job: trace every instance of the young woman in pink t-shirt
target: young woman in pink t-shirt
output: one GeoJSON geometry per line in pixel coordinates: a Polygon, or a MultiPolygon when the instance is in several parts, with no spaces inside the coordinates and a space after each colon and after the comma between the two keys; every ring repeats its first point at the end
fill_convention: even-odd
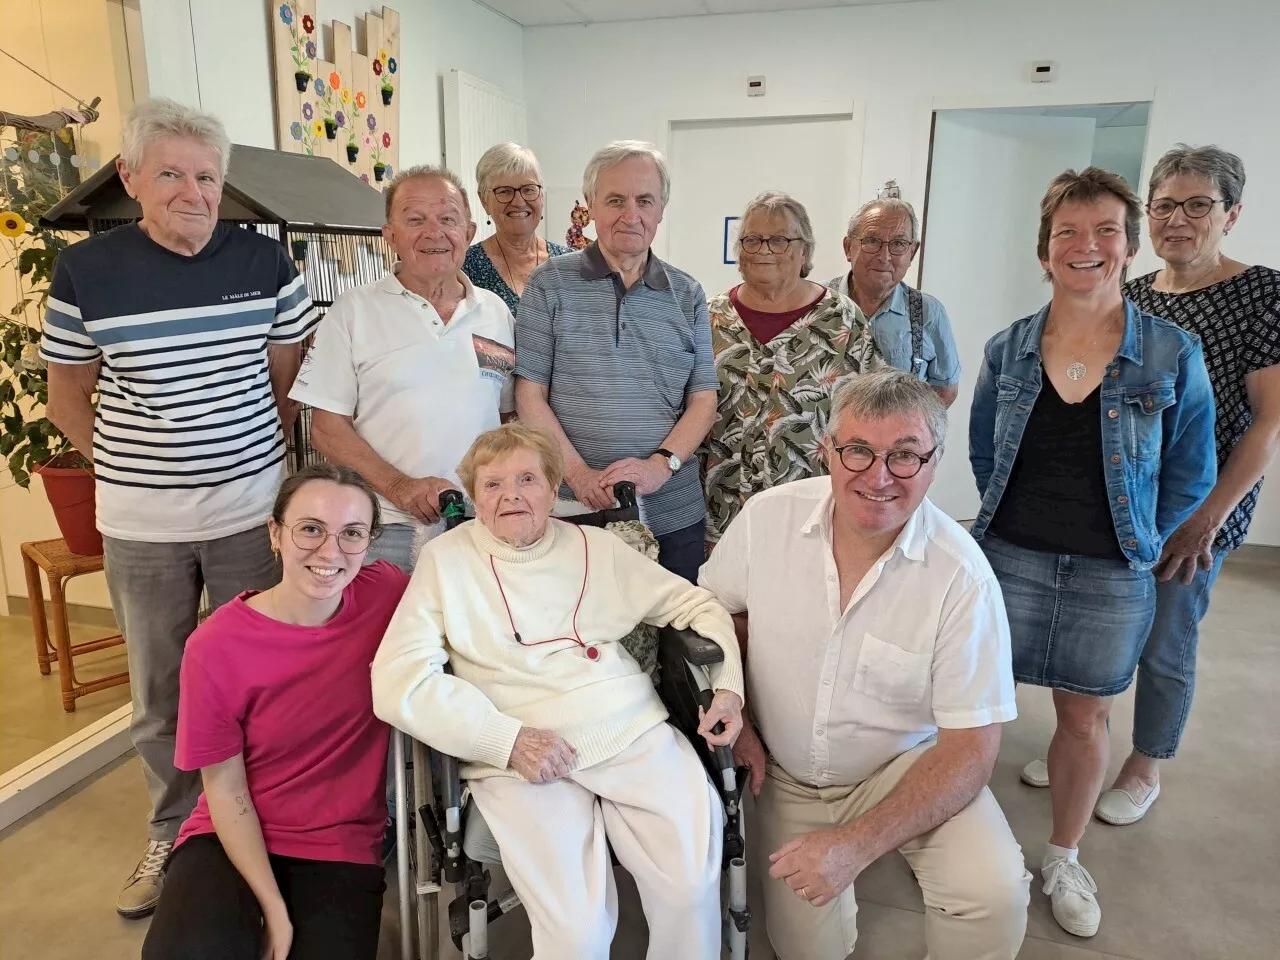
{"type": "Polygon", "coordinates": [[[188,639],[181,670],[176,766],[201,772],[205,791],[180,833],[165,873],[163,890],[143,948],[143,959],[292,960],[371,960],[376,956],[384,883],[380,852],[386,817],[385,786],[389,728],[373,714],[369,666],[409,577],[385,560],[361,567],[380,523],[377,499],[362,477],[346,468],[320,463],[291,476],[281,487],[268,525],[273,548],[283,556],[283,580],[268,591],[244,594],[220,608],[188,639]]]}

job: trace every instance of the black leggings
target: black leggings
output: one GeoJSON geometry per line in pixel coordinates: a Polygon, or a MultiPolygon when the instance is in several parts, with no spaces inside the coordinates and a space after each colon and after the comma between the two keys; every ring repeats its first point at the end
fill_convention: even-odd
{"type": "MultiPolygon", "coordinates": [[[[253,891],[229,859],[215,834],[190,837],[174,852],[166,868],[163,889],[142,949],[142,960],[259,960],[263,937],[262,912],[253,891]]],[[[272,855],[268,856],[294,930],[289,960],[372,960],[376,957],[385,881],[381,865],[318,861],[272,855]]]]}

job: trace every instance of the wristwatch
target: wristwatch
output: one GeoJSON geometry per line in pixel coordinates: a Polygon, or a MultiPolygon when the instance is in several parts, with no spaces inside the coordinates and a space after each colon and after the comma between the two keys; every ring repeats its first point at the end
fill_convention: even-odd
{"type": "Polygon", "coordinates": [[[664,457],[672,474],[678,472],[682,465],[681,459],[676,455],[670,451],[664,448],[659,448],[655,453],[664,457]]]}

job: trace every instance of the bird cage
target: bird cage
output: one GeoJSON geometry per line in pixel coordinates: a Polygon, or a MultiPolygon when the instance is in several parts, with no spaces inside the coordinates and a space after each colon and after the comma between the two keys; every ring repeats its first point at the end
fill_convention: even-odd
{"type": "MultiPolygon", "coordinates": [[[[219,219],[266,235],[283,244],[305,281],[312,300],[323,316],[341,292],[379,279],[390,270],[394,258],[380,231],[384,221],[382,193],[354,177],[329,159],[236,144],[233,148],[219,209],[219,219]]],[[[104,166],[49,211],[42,220],[53,227],[97,234],[137,220],[141,214],[138,204],[128,196],[112,162],[104,166]]],[[[322,459],[310,444],[311,411],[304,407],[286,439],[290,471],[322,459]]]]}

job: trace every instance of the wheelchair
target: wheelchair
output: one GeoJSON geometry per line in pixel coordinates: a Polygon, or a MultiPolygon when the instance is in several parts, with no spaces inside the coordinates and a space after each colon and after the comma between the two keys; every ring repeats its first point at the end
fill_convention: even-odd
{"type": "MultiPolygon", "coordinates": [[[[391,736],[394,766],[401,960],[438,960],[441,915],[437,905],[447,883],[456,891],[446,911],[450,937],[466,960],[488,960],[488,924],[520,906],[516,892],[491,897],[491,874],[485,865],[497,862],[497,848],[461,780],[459,759],[438,753],[396,729],[391,736]]],[[[707,669],[724,659],[721,648],[690,630],[663,629],[659,632],[656,661],[657,690],[669,713],[668,721],[691,741],[725,807],[722,872],[728,876],[723,941],[731,960],[746,960],[749,917],[746,894],[745,830],[742,809],[742,788],[747,779],[735,769],[730,748],[711,748],[697,732],[699,707],[708,708],[713,696],[707,669]]],[[[603,527],[613,524],[638,524],[639,514],[634,485],[622,482],[613,488],[618,507],[562,520],[603,527]]],[[[440,497],[440,512],[450,529],[466,521],[462,494],[448,490],[440,497]]]]}

